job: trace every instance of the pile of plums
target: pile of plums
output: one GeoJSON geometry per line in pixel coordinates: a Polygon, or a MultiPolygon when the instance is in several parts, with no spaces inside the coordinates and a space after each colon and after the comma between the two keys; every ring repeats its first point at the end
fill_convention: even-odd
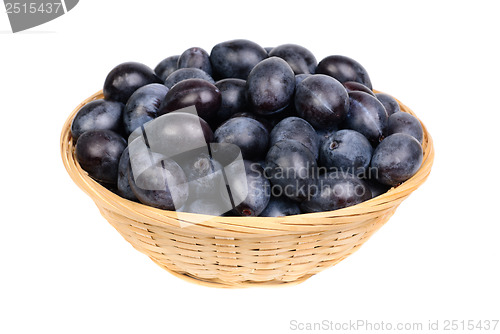
{"type": "Polygon", "coordinates": [[[140,63],[130,62],[118,65],[106,76],[103,89],[104,98],[87,103],[77,113],[70,127],[75,146],[76,159],[89,176],[124,198],[162,209],[216,215],[265,216],[273,217],[334,210],[357,204],[379,195],[409,179],[419,170],[423,157],[423,130],[418,118],[400,110],[398,102],[388,94],[374,93],[366,69],[353,59],[338,55],[329,56],[318,62],[310,51],[300,45],[286,44],[271,48],[264,48],[249,40],[232,40],[215,45],[209,54],[203,48],[195,47],[161,61],[154,70],[140,63]],[[227,198],[227,194],[238,192],[214,176],[232,166],[225,159],[203,149],[179,160],[152,150],[132,150],[133,141],[146,140],[136,135],[161,116],[176,113],[177,117],[153,129],[172,146],[197,140],[194,134],[201,129],[205,143],[232,144],[238,148],[244,163],[244,176],[234,182],[233,187],[246,186],[245,196],[236,202],[227,198]],[[222,199],[231,204],[223,212],[213,203],[222,199]],[[130,161],[136,161],[143,167],[135,175],[130,161]],[[183,112],[183,108],[196,107],[197,114],[183,112]]]}

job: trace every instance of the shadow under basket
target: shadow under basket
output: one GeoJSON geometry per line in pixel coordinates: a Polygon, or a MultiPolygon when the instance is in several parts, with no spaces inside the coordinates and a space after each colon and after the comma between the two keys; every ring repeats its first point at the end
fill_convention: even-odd
{"type": "MultiPolygon", "coordinates": [[[[288,285],[300,283],[317,273],[338,263],[354,252],[393,215],[398,205],[423,183],[429,175],[434,157],[434,151],[432,139],[424,125],[423,162],[418,172],[410,179],[379,196],[354,206],[334,211],[275,218],[265,217],[220,217],[161,210],[124,199],[105,188],[88,176],[75,159],[74,143],[70,133],[71,122],[77,111],[85,104],[93,100],[103,98],[102,90],[82,102],[69,116],[63,127],[60,141],[63,163],[74,182],[92,198],[106,220],[135,248],[149,257],[157,264],[177,277],[206,286],[228,288],[288,285]]],[[[409,108],[400,103],[401,110],[416,116],[409,108]]]]}

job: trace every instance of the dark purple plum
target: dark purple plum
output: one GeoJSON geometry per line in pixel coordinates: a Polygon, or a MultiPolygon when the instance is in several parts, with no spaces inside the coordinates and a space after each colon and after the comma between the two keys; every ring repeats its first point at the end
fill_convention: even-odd
{"type": "Polygon", "coordinates": [[[181,68],[176,70],[169,75],[165,80],[164,85],[170,89],[176,84],[182,81],[189,79],[201,79],[206,81],[212,84],[215,84],[215,82],[211,76],[207,73],[202,70],[195,68],[181,68]]]}
{"type": "Polygon", "coordinates": [[[180,209],[185,203],[188,197],[189,193],[188,185],[184,173],[178,164],[174,161],[170,159],[163,159],[158,163],[151,166],[138,175],[135,175],[131,168],[129,168],[129,183],[132,190],[141,203],[157,208],[167,210],[173,210],[180,209]]]}
{"type": "Polygon", "coordinates": [[[353,81],[358,82],[366,86],[371,90],[373,89],[368,73],[363,66],[351,58],[339,55],[332,55],[334,56],[329,56],[320,61],[316,69],[316,73],[328,75],[335,78],[342,83],[349,81],[353,81]]]}
{"type": "Polygon", "coordinates": [[[273,48],[269,54],[270,57],[274,56],[279,57],[285,60],[290,66],[296,75],[299,74],[314,74],[317,66],[317,61],[314,55],[307,49],[299,45],[293,44],[285,44],[273,48]]]}
{"type": "Polygon", "coordinates": [[[336,170],[335,171],[360,175],[365,173],[369,167],[373,151],[373,149],[369,141],[361,134],[352,130],[345,129],[333,133],[326,137],[320,148],[320,164],[325,167],[330,171],[336,170]]]}
{"type": "Polygon", "coordinates": [[[387,191],[392,187],[387,185],[380,183],[373,179],[364,179],[365,183],[367,184],[370,189],[372,194],[372,198],[374,198],[383,194],[387,192],[387,191]]]}
{"type": "Polygon", "coordinates": [[[295,76],[295,88],[293,97],[291,102],[289,106],[283,111],[285,112],[278,113],[277,116],[281,116],[281,114],[285,114],[287,115],[281,119],[283,119],[287,117],[296,116],[298,116],[295,106],[295,95],[297,88],[297,87],[302,81],[308,77],[309,77],[313,74],[298,74],[296,75],[295,76]]]}
{"type": "Polygon", "coordinates": [[[270,134],[270,146],[271,146],[282,140],[295,140],[301,143],[311,151],[317,160],[319,147],[317,134],[313,127],[305,120],[297,117],[288,117],[279,122],[273,129],[270,134]]]}
{"type": "Polygon", "coordinates": [[[152,151],[146,144],[143,137],[140,137],[130,142],[127,148],[128,152],[128,160],[132,168],[132,171],[139,175],[143,171],[152,166],[158,164],[162,160],[166,158],[163,154],[156,152],[152,151]]]}
{"type": "Polygon", "coordinates": [[[246,98],[246,81],[241,79],[229,78],[218,81],[214,85],[220,90],[222,101],[221,105],[217,113],[216,122],[219,124],[225,121],[235,114],[247,111],[246,98]]]}
{"type": "Polygon", "coordinates": [[[264,116],[267,121],[274,127],[275,126],[284,119],[290,117],[298,117],[298,115],[296,111],[295,110],[293,102],[293,97],[291,102],[290,105],[280,112],[270,115],[266,115],[264,116]]]}
{"type": "Polygon", "coordinates": [[[422,147],[418,141],[413,137],[409,135],[401,133],[396,133],[385,138],[378,146],[375,150],[372,159],[371,166],[376,172],[376,179],[381,183],[392,186],[395,186],[407,180],[415,174],[419,169],[422,163],[423,157],[423,152],[422,147]]]}
{"type": "Polygon", "coordinates": [[[295,77],[295,87],[296,87],[305,79],[310,76],[312,75],[310,74],[296,74],[295,77]]]}
{"type": "Polygon", "coordinates": [[[159,63],[155,68],[154,71],[157,76],[164,82],[169,75],[178,69],[177,63],[180,56],[179,55],[175,55],[166,58],[159,63]]]}
{"type": "Polygon", "coordinates": [[[287,62],[280,58],[276,57],[271,57],[260,62],[253,68],[248,76],[246,90],[247,88],[247,100],[251,109],[258,114],[265,115],[269,115],[281,111],[291,103],[295,87],[295,77],[293,71],[290,67],[287,62]]]}
{"type": "Polygon", "coordinates": [[[295,108],[299,116],[307,121],[316,128],[329,128],[337,125],[345,119],[349,104],[348,93],[340,82],[331,77],[324,75],[312,75],[306,78],[297,86],[295,94],[295,108]]]}
{"type": "Polygon", "coordinates": [[[119,161],[118,169],[117,184],[117,191],[118,195],[126,199],[133,201],[138,201],[130,186],[128,179],[129,166],[130,162],[128,146],[122,153],[121,157],[119,161]]]}
{"type": "Polygon", "coordinates": [[[252,112],[248,111],[245,112],[240,112],[235,114],[230,117],[232,118],[241,117],[245,117],[253,119],[259,122],[265,127],[269,134],[272,130],[274,126],[268,118],[261,115],[258,115],[252,112]]]}
{"type": "Polygon", "coordinates": [[[271,126],[271,130],[277,124],[284,119],[290,117],[298,117],[298,116],[295,110],[293,102],[293,95],[290,104],[286,107],[280,111],[272,114],[265,115],[257,114],[254,112],[251,112],[262,119],[266,119],[271,126]]]}
{"type": "MultiPolygon", "coordinates": [[[[246,178],[235,178],[230,186],[231,195],[235,205],[232,212],[240,216],[258,216],[265,209],[269,202],[271,195],[271,187],[269,181],[264,175],[262,167],[257,163],[253,163],[249,161],[244,161],[246,178]]],[[[235,175],[235,171],[233,169],[236,165],[231,164],[225,168],[227,173],[235,175]]],[[[221,190],[223,198],[227,201],[229,200],[227,191],[224,187],[221,190]]]]}
{"type": "Polygon", "coordinates": [[[159,109],[158,114],[161,115],[187,107],[193,106],[194,105],[199,116],[207,121],[213,119],[216,115],[222,103],[221,93],[217,87],[207,81],[200,79],[188,79],[178,83],[168,91],[159,109]]]}
{"type": "Polygon", "coordinates": [[[72,136],[75,141],[85,132],[91,130],[111,130],[120,133],[122,129],[122,117],[124,106],[122,103],[98,99],[90,102],[86,104],[78,111],[73,120],[71,126],[71,132],[72,136]]]}
{"type": "Polygon", "coordinates": [[[135,91],[129,99],[125,107],[123,115],[124,132],[127,137],[137,128],[157,117],[157,112],[168,91],[167,87],[161,84],[150,84],[145,86],[144,86],[135,91]]]}
{"type": "Polygon", "coordinates": [[[374,97],[366,93],[358,91],[354,91],[349,94],[350,106],[344,124],[346,128],[354,130],[362,134],[375,146],[382,140],[387,127],[388,117],[384,106],[374,97]]]}
{"type": "Polygon", "coordinates": [[[325,129],[316,129],[318,141],[319,147],[321,147],[324,141],[331,135],[335,132],[338,131],[338,127],[336,126],[333,127],[325,129]]]}
{"type": "Polygon", "coordinates": [[[110,71],[105,80],[103,88],[103,95],[106,100],[117,101],[125,104],[133,93],[139,88],[148,84],[155,83],[162,83],[162,81],[151,68],[141,63],[133,62],[127,62],[118,65],[110,71]]]}
{"type": "MultiPolygon", "coordinates": [[[[145,124],[144,129],[147,138],[148,147],[154,152],[162,154],[168,157],[173,157],[201,147],[206,148],[206,144],[213,141],[213,133],[208,123],[199,117],[193,114],[185,112],[174,112],[161,116],[154,120],[145,124]]],[[[142,131],[139,136],[143,136],[142,131]]]]}
{"type": "Polygon", "coordinates": [[[212,49],[210,55],[210,59],[214,73],[214,76],[219,79],[230,78],[237,78],[246,80],[253,67],[263,60],[268,57],[267,51],[257,44],[248,40],[238,39],[217,44],[212,49]]]}
{"type": "Polygon", "coordinates": [[[208,152],[205,147],[195,150],[193,150],[179,156],[175,157],[175,160],[183,170],[189,183],[189,191],[193,198],[199,198],[205,195],[209,195],[215,191],[213,190],[218,188],[220,180],[220,172],[223,167],[220,163],[213,159],[208,152]]]}
{"type": "Polygon", "coordinates": [[[294,93],[292,97],[289,105],[281,111],[270,115],[265,115],[266,117],[273,126],[280,122],[282,120],[288,117],[293,117],[298,115],[295,109],[294,99],[295,95],[295,91],[298,84],[308,77],[312,75],[310,74],[296,74],[295,77],[294,93]]]}
{"type": "Polygon", "coordinates": [[[357,82],[351,81],[347,81],[349,82],[344,82],[343,84],[347,91],[349,93],[353,91],[361,91],[369,94],[375,97],[375,95],[372,90],[369,89],[369,88],[362,84],[357,82]]]}
{"type": "Polygon", "coordinates": [[[216,143],[227,143],[236,145],[240,148],[243,158],[247,160],[256,160],[265,156],[269,141],[269,133],[262,123],[254,119],[246,117],[236,117],[230,119],[225,122],[215,131],[214,135],[216,143]]]}
{"type": "Polygon", "coordinates": [[[127,145],[125,139],[117,133],[110,130],[91,130],[85,132],[78,138],[75,149],[76,159],[80,165],[91,177],[100,182],[115,185],[117,182],[119,161],[123,152],[127,145]]]}
{"type": "Polygon", "coordinates": [[[291,200],[284,196],[277,197],[271,196],[269,203],[265,209],[261,212],[260,216],[265,217],[281,217],[300,214],[301,213],[300,208],[298,203],[291,200]]]}
{"type": "Polygon", "coordinates": [[[197,47],[192,47],[183,52],[180,56],[178,60],[178,68],[197,68],[202,70],[211,76],[212,74],[212,67],[210,61],[209,55],[204,49],[197,47]]]}
{"type": "Polygon", "coordinates": [[[423,130],[422,126],[420,122],[417,118],[410,114],[403,112],[398,112],[391,115],[388,120],[387,135],[391,135],[395,133],[404,133],[412,136],[422,143],[423,139],[423,130]]]}
{"type": "Polygon", "coordinates": [[[308,199],[301,203],[301,210],[308,213],[317,212],[331,211],[355,205],[372,198],[371,190],[364,181],[350,174],[334,173],[330,173],[320,177],[319,178],[317,184],[317,191],[308,199]]]}
{"type": "Polygon", "coordinates": [[[294,140],[286,140],[275,143],[269,150],[266,157],[264,170],[266,177],[270,180],[273,185],[273,194],[277,196],[286,195],[287,197],[297,201],[301,201],[308,197],[311,183],[314,182],[314,174],[317,166],[315,157],[311,151],[301,143],[294,140]]]}
{"type": "MultiPolygon", "coordinates": [[[[132,154],[133,170],[137,171],[141,171],[148,168],[153,165],[159,163],[164,157],[164,156],[148,149],[147,146],[139,146],[139,148],[132,143],[124,150],[120,159],[118,168],[117,193],[122,197],[134,201],[138,201],[138,200],[129,184],[129,168],[131,168],[130,147],[133,147],[132,154]]],[[[143,139],[135,139],[138,141],[143,139]]]]}
{"type": "Polygon", "coordinates": [[[376,93],[375,95],[378,100],[383,104],[389,117],[390,116],[395,113],[401,111],[400,108],[399,103],[391,96],[387,94],[383,93],[376,93]]]}

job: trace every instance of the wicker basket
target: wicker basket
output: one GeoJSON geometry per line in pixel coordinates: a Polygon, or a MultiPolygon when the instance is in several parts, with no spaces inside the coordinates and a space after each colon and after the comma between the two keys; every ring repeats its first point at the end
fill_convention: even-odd
{"type": "MultiPolygon", "coordinates": [[[[81,103],[69,116],[62,130],[61,139],[61,152],[64,165],[74,182],[93,199],[103,216],[134,248],[150,257],[154,262],[176,276],[202,285],[227,288],[286,285],[299,283],[319,272],[338,263],[355,251],[392,216],[399,204],[425,181],[430,172],[434,156],[432,140],[424,125],[423,162],[417,174],[399,186],[378,197],[354,206],[334,211],[276,218],[260,217],[216,217],[187,213],[179,216],[176,212],[161,210],[126,200],[108,190],[89,177],[76,161],[70,130],[71,122],[76,112],[87,102],[104,97],[99,91],[81,103]]],[[[414,115],[409,108],[400,103],[401,109],[414,115]]]]}

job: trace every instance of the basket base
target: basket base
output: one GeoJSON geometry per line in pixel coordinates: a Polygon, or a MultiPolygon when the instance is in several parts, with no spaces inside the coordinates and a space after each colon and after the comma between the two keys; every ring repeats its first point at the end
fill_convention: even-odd
{"type": "Polygon", "coordinates": [[[163,269],[175,276],[185,281],[208,287],[217,288],[233,289],[237,289],[255,287],[285,287],[297,285],[305,281],[309,278],[315,274],[306,275],[300,278],[293,281],[272,281],[258,282],[254,281],[231,283],[223,281],[216,279],[206,279],[194,276],[188,273],[182,273],[174,271],[170,269],[153,258],[150,257],[151,260],[163,269]]]}

